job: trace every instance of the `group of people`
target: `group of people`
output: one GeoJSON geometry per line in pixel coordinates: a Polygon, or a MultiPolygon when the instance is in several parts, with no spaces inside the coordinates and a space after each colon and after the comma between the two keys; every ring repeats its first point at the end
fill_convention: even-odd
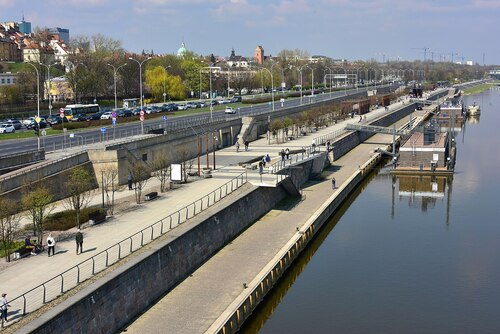
{"type": "Polygon", "coordinates": [[[281,161],[285,161],[285,159],[288,160],[289,158],[290,152],[289,148],[286,148],[286,150],[284,149],[282,149],[280,153],[281,157],[281,161]]]}
{"type": "MultiPolygon", "coordinates": [[[[245,151],[248,151],[249,149],[249,142],[247,139],[244,143],[245,149],[245,151]]],[[[239,141],[236,141],[235,147],[236,145],[236,151],[239,152],[240,146],[239,141]]]]}
{"type": "MultiPolygon", "coordinates": [[[[42,250],[42,246],[32,243],[29,237],[30,236],[26,236],[25,241],[25,247],[31,250],[31,255],[36,255],[42,250]]],[[[80,229],[78,229],[75,235],[76,247],[76,251],[77,255],[83,253],[83,235],[80,229]]],[[[56,242],[54,238],[50,232],[47,238],[48,257],[55,255],[55,248],[56,242]]]]}
{"type": "Polygon", "coordinates": [[[263,174],[263,171],[266,166],[266,164],[269,164],[269,167],[272,168],[271,164],[270,166],[271,159],[269,155],[270,154],[266,154],[259,163],[259,173],[262,174],[263,174]]]}

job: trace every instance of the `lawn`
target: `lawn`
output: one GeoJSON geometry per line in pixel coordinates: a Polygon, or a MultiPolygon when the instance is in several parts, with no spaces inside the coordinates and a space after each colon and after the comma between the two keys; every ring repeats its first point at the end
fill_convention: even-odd
{"type": "Polygon", "coordinates": [[[483,84],[473,87],[469,88],[464,90],[464,95],[469,95],[478,94],[491,88],[497,85],[497,83],[485,83],[487,84],[483,84]]]}
{"type": "MultiPolygon", "coordinates": [[[[14,139],[18,139],[31,138],[36,137],[36,136],[33,130],[29,130],[27,131],[17,131],[13,133],[0,134],[0,140],[14,139]]],[[[47,135],[52,135],[62,133],[62,131],[60,130],[53,130],[49,128],[45,129],[42,129],[42,131],[45,130],[47,135]]]]}

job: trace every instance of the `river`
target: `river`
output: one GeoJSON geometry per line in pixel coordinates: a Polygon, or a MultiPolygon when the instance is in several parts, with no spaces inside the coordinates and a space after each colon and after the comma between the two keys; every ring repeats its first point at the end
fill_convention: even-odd
{"type": "Polygon", "coordinates": [[[382,167],[370,176],[321,231],[318,236],[290,269],[242,328],[242,333],[500,333],[500,245],[500,203],[498,199],[500,160],[500,88],[493,88],[480,94],[463,98],[467,105],[477,101],[481,107],[480,118],[468,120],[456,136],[458,156],[453,178],[402,178],[392,176],[387,167],[382,167]]]}

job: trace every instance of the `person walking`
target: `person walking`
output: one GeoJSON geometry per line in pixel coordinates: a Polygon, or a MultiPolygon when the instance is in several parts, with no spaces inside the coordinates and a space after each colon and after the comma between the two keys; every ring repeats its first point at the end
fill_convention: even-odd
{"type": "Polygon", "coordinates": [[[271,162],[271,158],[270,158],[269,154],[266,154],[265,161],[266,163],[270,163],[271,162]]]}
{"type": "Polygon", "coordinates": [[[3,321],[8,322],[7,316],[8,308],[8,302],[6,298],[7,293],[2,293],[0,300],[0,312],[1,312],[0,316],[2,320],[3,321]]]}
{"type": "Polygon", "coordinates": [[[281,157],[281,160],[282,162],[286,160],[285,159],[286,153],[284,149],[282,149],[280,153],[281,157]]]}
{"type": "Polygon", "coordinates": [[[336,189],[336,180],[333,176],[332,181],[332,189],[336,189]]]}
{"type": "Polygon", "coordinates": [[[76,235],[75,234],[76,248],[76,253],[77,255],[82,253],[83,251],[83,234],[82,234],[80,229],[78,229],[76,235]]]}
{"type": "Polygon", "coordinates": [[[49,258],[51,253],[52,252],[53,257],[55,254],[55,241],[51,234],[49,234],[49,236],[47,237],[48,253],[49,258]]]}
{"type": "Polygon", "coordinates": [[[289,148],[286,148],[285,153],[287,161],[289,158],[290,151],[289,148]]]}
{"type": "Polygon", "coordinates": [[[262,175],[263,173],[263,168],[264,167],[263,163],[264,165],[263,161],[260,161],[259,164],[259,174],[262,175]]]}
{"type": "Polygon", "coordinates": [[[236,152],[239,152],[240,145],[238,141],[237,141],[235,145],[236,147],[236,152]]]}
{"type": "Polygon", "coordinates": [[[244,143],[245,147],[245,151],[248,151],[249,149],[249,142],[247,139],[244,143]]]}
{"type": "Polygon", "coordinates": [[[130,172],[128,175],[128,180],[127,178],[128,184],[129,191],[130,190],[132,190],[132,175],[130,172]]]}

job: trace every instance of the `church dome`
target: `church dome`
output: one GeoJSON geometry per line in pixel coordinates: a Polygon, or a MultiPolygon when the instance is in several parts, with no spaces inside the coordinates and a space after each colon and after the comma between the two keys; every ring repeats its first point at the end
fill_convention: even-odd
{"type": "Polygon", "coordinates": [[[182,43],[180,48],[178,49],[177,54],[178,57],[182,57],[189,51],[185,48],[185,44],[183,43],[182,43]]]}

